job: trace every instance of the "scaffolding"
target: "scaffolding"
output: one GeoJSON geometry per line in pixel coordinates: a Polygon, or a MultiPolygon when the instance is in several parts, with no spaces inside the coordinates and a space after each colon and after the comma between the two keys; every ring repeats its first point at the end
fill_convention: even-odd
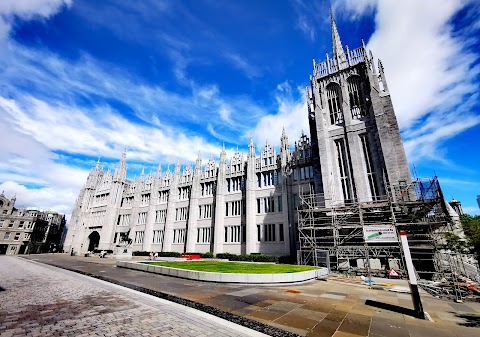
{"type": "Polygon", "coordinates": [[[453,231],[454,224],[445,202],[437,177],[429,179],[416,179],[411,184],[403,183],[388,188],[388,195],[378,197],[370,201],[361,201],[355,200],[349,203],[329,201],[330,207],[326,207],[325,194],[300,194],[300,204],[298,208],[298,231],[300,247],[297,254],[298,264],[308,264],[325,267],[338,272],[352,272],[358,275],[371,275],[385,277],[388,270],[393,267],[400,275],[407,275],[400,242],[367,244],[364,239],[363,230],[366,225],[394,225],[397,231],[403,230],[407,232],[413,263],[420,278],[424,280],[437,280],[451,277],[454,281],[459,278],[478,281],[478,269],[473,261],[460,254],[452,254],[445,251],[444,233],[453,231]]]}

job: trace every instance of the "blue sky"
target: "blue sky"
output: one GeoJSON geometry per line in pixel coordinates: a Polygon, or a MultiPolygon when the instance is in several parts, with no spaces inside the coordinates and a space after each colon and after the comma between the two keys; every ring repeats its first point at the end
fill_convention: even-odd
{"type": "Polygon", "coordinates": [[[469,213],[480,214],[475,198],[480,192],[480,116],[479,109],[480,3],[472,0],[420,1],[354,0],[322,1],[287,0],[277,1],[154,0],[136,1],[104,0],[1,0],[0,5],[0,141],[0,188],[10,198],[16,193],[18,206],[33,206],[69,213],[90,169],[99,156],[105,166],[113,169],[124,148],[128,149],[129,176],[138,175],[143,165],[147,172],[161,164],[164,170],[179,159],[183,165],[194,163],[199,151],[204,161],[218,157],[224,142],[230,156],[237,147],[244,152],[251,135],[258,149],[267,142],[278,147],[282,128],[286,128],[291,144],[308,128],[304,93],[312,68],[312,59],[323,60],[326,52],[331,53],[329,8],[332,4],[342,42],[352,49],[359,47],[361,38],[383,63],[410,165],[421,178],[438,174],[446,199],[458,198],[469,213]]]}

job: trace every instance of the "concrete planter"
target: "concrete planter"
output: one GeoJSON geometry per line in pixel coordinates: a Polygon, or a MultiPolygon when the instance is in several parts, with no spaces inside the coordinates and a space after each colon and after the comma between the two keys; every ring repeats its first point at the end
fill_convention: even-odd
{"type": "Polygon", "coordinates": [[[138,262],[124,261],[117,261],[117,267],[132,269],[142,271],[175,277],[209,282],[226,283],[267,284],[296,283],[315,279],[321,277],[323,277],[328,274],[328,270],[325,268],[301,272],[280,274],[243,274],[227,273],[205,272],[150,265],[138,262]]]}

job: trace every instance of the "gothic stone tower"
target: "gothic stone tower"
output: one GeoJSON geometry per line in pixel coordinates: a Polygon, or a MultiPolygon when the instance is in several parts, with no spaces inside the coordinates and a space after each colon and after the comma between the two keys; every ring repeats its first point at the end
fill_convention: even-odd
{"type": "Polygon", "coordinates": [[[362,46],[353,50],[343,49],[332,12],[331,14],[332,44],[332,57],[326,56],[326,60],[320,63],[313,62],[313,73],[310,77],[311,88],[306,89],[311,137],[317,172],[316,191],[324,194],[326,207],[358,201],[363,202],[382,199],[388,194],[390,186],[409,183],[411,178],[405,153],[381,61],[378,61],[378,72],[375,68],[372,52],[368,54],[362,39],[362,46]]]}

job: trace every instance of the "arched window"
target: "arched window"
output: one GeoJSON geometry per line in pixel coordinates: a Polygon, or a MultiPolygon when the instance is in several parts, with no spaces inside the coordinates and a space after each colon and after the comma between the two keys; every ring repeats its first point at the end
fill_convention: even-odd
{"type": "Polygon", "coordinates": [[[362,90],[359,76],[352,76],[348,78],[348,82],[349,102],[352,118],[360,118],[365,116],[365,112],[364,99],[362,90]]]}
{"type": "Polygon", "coordinates": [[[327,98],[330,116],[330,120],[332,125],[337,124],[343,124],[343,115],[341,107],[340,93],[340,89],[339,85],[334,83],[330,83],[326,88],[327,98]]]}

